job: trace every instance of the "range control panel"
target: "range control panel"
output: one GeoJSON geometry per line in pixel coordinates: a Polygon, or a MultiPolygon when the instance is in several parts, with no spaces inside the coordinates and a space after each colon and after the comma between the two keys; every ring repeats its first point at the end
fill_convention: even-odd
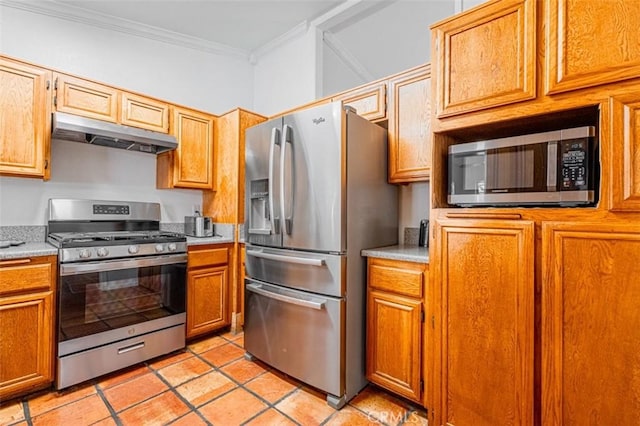
{"type": "Polygon", "coordinates": [[[97,204],[93,204],[93,214],[100,215],[98,214],[113,215],[130,215],[130,209],[128,205],[117,205],[97,204]]]}
{"type": "Polygon", "coordinates": [[[588,185],[587,165],[588,165],[588,138],[582,138],[576,139],[561,141],[560,166],[561,171],[560,186],[560,191],[587,189],[588,185]]]}

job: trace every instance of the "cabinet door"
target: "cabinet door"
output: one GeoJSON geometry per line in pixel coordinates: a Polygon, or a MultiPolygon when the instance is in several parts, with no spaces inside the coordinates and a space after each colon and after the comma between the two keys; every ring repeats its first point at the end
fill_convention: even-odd
{"type": "Polygon", "coordinates": [[[228,325],[227,290],[228,276],[228,266],[224,266],[196,269],[188,272],[187,283],[187,338],[189,338],[228,325]]]}
{"type": "Polygon", "coordinates": [[[637,306],[640,296],[640,226],[605,223],[574,224],[544,223],[543,228],[543,276],[546,282],[542,289],[542,425],[636,425],[640,416],[639,396],[640,392],[640,311],[637,306]]]}
{"type": "Polygon", "coordinates": [[[49,166],[50,156],[52,72],[48,70],[39,68],[0,57],[0,127],[0,174],[17,176],[49,178],[50,172],[49,166]]]}
{"type": "Polygon", "coordinates": [[[531,221],[466,219],[462,220],[443,220],[436,223],[435,262],[431,264],[431,272],[435,274],[434,286],[435,344],[435,371],[441,372],[435,383],[436,424],[446,424],[452,426],[529,425],[533,424],[534,377],[533,372],[534,310],[534,225],[531,221]]]}
{"type": "Polygon", "coordinates": [[[181,108],[174,108],[172,132],[178,140],[179,144],[173,155],[173,187],[201,189],[214,189],[213,182],[214,118],[210,115],[199,112],[181,108]]]}
{"type": "Polygon", "coordinates": [[[547,63],[547,93],[556,93],[638,77],[640,73],[640,25],[640,2],[621,0],[548,0],[548,20],[545,24],[547,45],[546,49],[547,63]]]}
{"type": "Polygon", "coordinates": [[[367,355],[366,376],[370,381],[417,402],[421,402],[421,368],[422,304],[420,299],[412,299],[381,291],[372,290],[368,291],[367,317],[367,355]]]}
{"type": "Polygon", "coordinates": [[[165,133],[169,133],[169,105],[165,103],[149,98],[124,92],[121,95],[122,101],[120,123],[126,125],[165,133]]]}
{"type": "Polygon", "coordinates": [[[388,123],[389,161],[389,183],[402,183],[429,180],[431,164],[431,135],[430,122],[431,118],[430,97],[431,91],[430,68],[428,65],[391,79],[388,83],[389,91],[389,119],[388,123]]]}
{"type": "Polygon", "coordinates": [[[383,120],[387,117],[386,98],[386,82],[377,82],[334,96],[331,101],[341,100],[343,104],[356,108],[357,114],[371,121],[376,121],[383,120]]]}
{"type": "Polygon", "coordinates": [[[57,111],[69,113],[105,121],[117,123],[118,117],[118,91],[114,88],[63,74],[55,74],[56,88],[55,106],[57,111]]]}
{"type": "Polygon", "coordinates": [[[536,0],[504,0],[491,2],[443,22],[442,24],[432,27],[432,35],[434,42],[434,49],[436,88],[436,117],[443,117],[512,103],[535,98],[536,90],[535,48],[536,12],[536,0]]]}
{"type": "Polygon", "coordinates": [[[53,321],[52,317],[53,297],[53,291],[44,292],[4,298],[0,298],[0,357],[2,364],[0,371],[0,400],[46,385],[53,381],[53,321]]]}
{"type": "Polygon", "coordinates": [[[611,98],[611,119],[610,127],[612,132],[610,140],[612,150],[610,172],[610,178],[612,185],[612,206],[613,210],[630,211],[640,211],[640,92],[622,97],[611,98]]]}

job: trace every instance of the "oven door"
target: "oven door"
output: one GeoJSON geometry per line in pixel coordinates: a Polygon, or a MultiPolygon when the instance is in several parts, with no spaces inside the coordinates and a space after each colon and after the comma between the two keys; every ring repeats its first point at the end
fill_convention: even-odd
{"type": "Polygon", "coordinates": [[[185,321],[186,268],[187,258],[186,254],[171,255],[108,261],[60,264],[58,305],[59,319],[58,331],[59,357],[116,341],[174,326],[185,321]]]}

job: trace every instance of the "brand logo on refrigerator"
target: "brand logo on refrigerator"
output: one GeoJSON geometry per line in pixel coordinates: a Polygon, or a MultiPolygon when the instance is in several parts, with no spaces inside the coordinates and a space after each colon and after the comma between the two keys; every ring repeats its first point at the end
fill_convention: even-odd
{"type": "Polygon", "coordinates": [[[318,117],[320,118],[315,118],[312,120],[314,124],[316,124],[317,125],[326,121],[324,118],[325,117],[318,117]]]}

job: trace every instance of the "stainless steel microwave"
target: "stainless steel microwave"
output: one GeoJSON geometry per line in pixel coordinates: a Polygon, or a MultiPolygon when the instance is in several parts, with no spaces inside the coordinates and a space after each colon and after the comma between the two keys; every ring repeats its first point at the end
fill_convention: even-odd
{"type": "Polygon", "coordinates": [[[596,202],[598,163],[596,129],[591,126],[585,126],[541,133],[453,145],[448,148],[448,204],[463,206],[555,206],[569,206],[590,205],[596,202]]]}

